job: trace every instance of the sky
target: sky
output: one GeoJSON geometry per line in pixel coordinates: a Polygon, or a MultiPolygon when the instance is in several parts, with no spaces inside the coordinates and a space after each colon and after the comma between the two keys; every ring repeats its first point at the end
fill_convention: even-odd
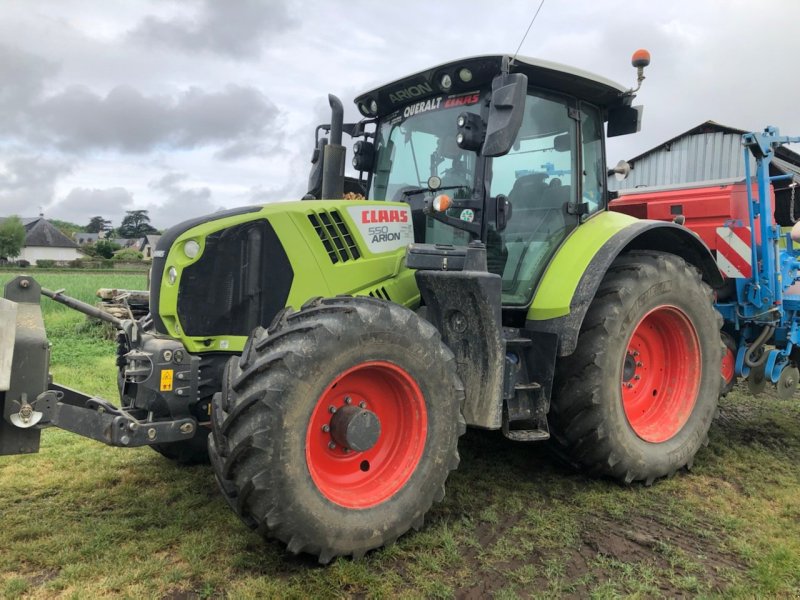
{"type": "MultiPolygon", "coordinates": [[[[384,2],[353,0],[345,2],[254,0],[120,0],[113,2],[70,0],[3,0],[0,4],[0,214],[38,215],[85,224],[97,214],[119,224],[126,210],[146,209],[154,226],[162,229],[183,220],[233,206],[299,199],[306,192],[315,125],[329,121],[328,92],[338,95],[345,103],[345,121],[359,118],[351,100],[359,93],[430,66],[472,55],[515,52],[540,0],[491,2],[467,0],[384,2]]],[[[800,85],[793,63],[800,54],[800,1],[674,0],[546,0],[519,54],[572,65],[633,87],[635,76],[629,57],[638,47],[648,48],[653,58],[635,103],[644,105],[642,132],[609,141],[608,163],[634,156],[706,120],[753,131],[774,124],[785,135],[800,135],[800,85]]]]}

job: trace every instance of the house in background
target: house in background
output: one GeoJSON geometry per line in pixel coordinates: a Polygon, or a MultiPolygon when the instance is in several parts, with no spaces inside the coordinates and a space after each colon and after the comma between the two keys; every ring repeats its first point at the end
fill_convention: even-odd
{"type": "Polygon", "coordinates": [[[101,240],[104,240],[117,245],[124,249],[134,247],[139,243],[139,239],[135,238],[108,238],[106,232],[99,233],[77,232],[73,234],[73,238],[76,243],[81,246],[94,244],[101,240]]]}
{"type": "MultiPolygon", "coordinates": [[[[78,259],[84,256],[80,251],[77,244],[44,218],[40,217],[21,219],[26,232],[25,240],[20,255],[14,259],[18,261],[26,261],[35,266],[39,260],[50,260],[64,262],[78,259]]],[[[1,223],[6,218],[0,218],[1,223]]]]}
{"type": "Polygon", "coordinates": [[[109,240],[109,241],[120,246],[121,249],[136,248],[141,240],[134,238],[113,238],[109,240]]]}
{"type": "Polygon", "coordinates": [[[140,239],[137,249],[142,253],[143,260],[151,261],[153,257],[153,253],[161,236],[157,234],[147,234],[140,239]]]}
{"type": "Polygon", "coordinates": [[[73,238],[76,243],[81,246],[97,243],[96,242],[101,239],[104,239],[105,233],[101,233],[77,232],[73,234],[73,238]]]}

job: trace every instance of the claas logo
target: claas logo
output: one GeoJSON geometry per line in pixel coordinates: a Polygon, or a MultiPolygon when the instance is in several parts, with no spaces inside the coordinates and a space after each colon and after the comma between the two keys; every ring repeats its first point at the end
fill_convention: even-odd
{"type": "Polygon", "coordinates": [[[361,220],[362,224],[393,223],[408,223],[408,212],[403,210],[377,209],[379,210],[363,210],[361,213],[361,220]]]}

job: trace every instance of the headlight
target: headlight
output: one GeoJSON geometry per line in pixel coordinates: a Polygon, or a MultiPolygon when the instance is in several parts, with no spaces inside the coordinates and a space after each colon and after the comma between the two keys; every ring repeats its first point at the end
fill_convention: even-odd
{"type": "Polygon", "coordinates": [[[200,250],[200,246],[198,242],[194,240],[188,240],[184,245],[184,252],[187,257],[191,259],[195,258],[198,254],[200,250]]]}
{"type": "Polygon", "coordinates": [[[169,284],[175,284],[175,283],[177,279],[177,271],[175,267],[171,266],[168,270],[168,280],[169,284]]]}

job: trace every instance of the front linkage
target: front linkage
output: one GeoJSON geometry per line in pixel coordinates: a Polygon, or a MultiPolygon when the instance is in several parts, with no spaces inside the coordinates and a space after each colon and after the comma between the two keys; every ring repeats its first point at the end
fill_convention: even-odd
{"type": "Polygon", "coordinates": [[[32,277],[20,276],[5,285],[5,298],[0,305],[4,331],[16,331],[14,336],[5,336],[0,341],[0,405],[3,409],[3,418],[0,422],[0,455],[36,452],[39,446],[41,428],[53,426],[114,446],[127,447],[181,443],[193,438],[201,426],[197,415],[191,414],[189,400],[197,398],[199,358],[188,353],[178,341],[143,332],[141,323],[129,319],[121,320],[76,299],[42,288],[32,277]],[[120,389],[124,408],[116,407],[105,400],[53,383],[49,376],[50,353],[41,313],[40,300],[41,294],[79,311],[110,323],[118,330],[120,351],[118,359],[120,389]]]}

